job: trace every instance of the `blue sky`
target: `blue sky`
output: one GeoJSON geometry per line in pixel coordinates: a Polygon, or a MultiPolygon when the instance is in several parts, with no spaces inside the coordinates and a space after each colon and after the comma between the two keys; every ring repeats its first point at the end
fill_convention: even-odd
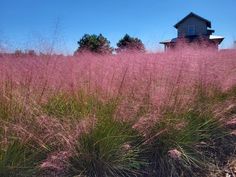
{"type": "Polygon", "coordinates": [[[192,11],[212,22],[212,28],[216,30],[215,35],[223,35],[225,39],[220,48],[226,48],[231,46],[236,37],[236,0],[144,0],[54,0],[0,0],[0,41],[13,50],[17,48],[35,48],[42,50],[53,43],[56,49],[65,53],[72,53],[77,47],[77,41],[86,33],[93,34],[97,34],[101,33],[111,41],[111,45],[114,47],[120,38],[127,33],[132,36],[139,37],[144,43],[146,47],[151,50],[161,49],[162,47],[159,42],[176,36],[176,29],[172,26],[185,16],[192,11]]]}

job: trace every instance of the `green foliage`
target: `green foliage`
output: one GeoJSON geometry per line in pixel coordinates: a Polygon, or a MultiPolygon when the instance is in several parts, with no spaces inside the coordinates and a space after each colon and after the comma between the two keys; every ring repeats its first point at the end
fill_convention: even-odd
{"type": "Polygon", "coordinates": [[[226,99],[236,98],[236,87],[232,87],[230,90],[223,92],[222,91],[218,89],[219,90],[215,89],[214,92],[214,93],[209,99],[210,101],[215,102],[222,102],[228,100],[226,99]]]}
{"type": "Polygon", "coordinates": [[[118,52],[125,52],[129,51],[130,53],[130,51],[139,52],[145,52],[145,48],[144,45],[141,40],[137,38],[131,37],[127,34],[117,43],[117,47],[119,47],[115,50],[118,52]]]}
{"type": "Polygon", "coordinates": [[[95,96],[87,95],[81,92],[77,93],[79,94],[72,95],[64,94],[66,93],[56,94],[48,99],[47,103],[42,105],[43,110],[48,114],[48,115],[53,116],[60,118],[81,118],[89,116],[91,114],[96,114],[99,110],[103,103],[96,98],[95,96]]]}
{"type": "Polygon", "coordinates": [[[101,34],[97,35],[93,34],[94,35],[85,34],[78,42],[79,47],[75,53],[76,54],[80,53],[81,52],[90,52],[100,54],[111,54],[113,50],[110,46],[110,42],[101,34]]]}
{"type": "Polygon", "coordinates": [[[3,120],[8,120],[12,119],[16,116],[18,116],[23,113],[23,107],[20,102],[19,104],[16,99],[15,101],[15,97],[12,96],[14,95],[8,95],[9,97],[5,96],[7,95],[4,96],[0,94],[0,119],[3,120]]]}
{"type": "MultiPolygon", "coordinates": [[[[139,133],[133,129],[131,123],[125,123],[114,119],[120,100],[116,98],[104,100],[100,100],[97,96],[92,95],[88,95],[82,92],[70,94],[66,93],[55,93],[42,107],[44,113],[57,118],[63,118],[82,119],[93,115],[96,119],[86,133],[81,134],[77,140],[77,144],[72,149],[74,154],[68,159],[69,167],[67,176],[89,176],[93,177],[98,176],[172,176],[176,177],[189,176],[207,176],[210,165],[218,164],[222,159],[227,161],[227,155],[233,152],[235,147],[235,140],[229,137],[221,121],[214,116],[213,109],[215,105],[220,105],[227,101],[235,98],[235,87],[226,92],[211,89],[211,93],[200,91],[195,100],[189,107],[189,109],[178,109],[178,104],[168,105],[162,109],[162,117],[149,131],[146,137],[141,137],[139,133]],[[169,152],[174,149],[182,155],[176,158],[171,157],[169,152]]],[[[36,176],[40,174],[44,174],[44,169],[38,169],[39,165],[51,151],[58,151],[58,147],[48,147],[47,153],[28,144],[24,144],[18,140],[14,140],[6,145],[1,144],[5,132],[0,128],[0,176],[9,177],[20,176],[18,177],[36,176]]],[[[13,99],[10,94],[4,94],[8,97],[0,96],[0,118],[9,121],[10,117],[14,117],[23,113],[23,108],[18,100],[13,99]]],[[[150,104],[149,99],[145,97],[142,101],[143,104],[139,107],[135,119],[144,116],[154,109],[150,104]]],[[[229,117],[235,113],[235,108],[229,113],[229,117]]]]}
{"type": "Polygon", "coordinates": [[[101,176],[134,176],[139,174],[139,170],[146,162],[139,158],[140,149],[137,143],[138,137],[136,132],[131,129],[130,125],[113,120],[113,116],[115,109],[115,103],[112,101],[101,108],[98,115],[98,121],[93,129],[88,134],[84,134],[78,141],[77,148],[77,154],[70,159],[71,167],[71,171],[73,175],[92,176],[90,177],[101,176]]]}
{"type": "MultiPolygon", "coordinates": [[[[138,133],[133,129],[131,124],[114,120],[114,115],[117,110],[118,99],[112,99],[101,102],[94,96],[82,94],[81,92],[75,95],[61,94],[56,94],[50,98],[43,108],[47,114],[57,117],[82,118],[93,113],[97,119],[91,130],[87,133],[82,134],[79,138],[75,147],[76,152],[69,160],[69,168],[68,175],[97,176],[144,176],[148,174],[151,176],[174,176],[178,177],[185,176],[199,176],[203,174],[207,174],[208,166],[215,163],[216,157],[223,153],[222,142],[226,142],[225,139],[226,132],[218,119],[215,119],[211,109],[211,104],[215,102],[205,100],[202,104],[200,99],[196,99],[196,103],[188,111],[182,112],[177,112],[169,107],[163,110],[163,118],[150,130],[150,134],[146,137],[141,138],[138,133]],[[177,159],[170,157],[169,150],[176,149],[181,153],[181,157],[177,159]]],[[[38,173],[37,164],[46,157],[46,154],[31,148],[27,145],[23,145],[18,140],[5,147],[0,147],[0,176],[30,176],[43,173],[42,170],[38,173]]],[[[229,100],[234,95],[234,91],[231,90],[225,94],[229,100]]],[[[146,113],[140,106],[141,116],[146,113]]],[[[215,97],[223,97],[218,92],[215,97]]],[[[213,99],[213,96],[208,99],[213,99]]]]}
{"type": "Polygon", "coordinates": [[[37,171],[36,164],[36,152],[31,149],[26,145],[19,142],[21,141],[17,140],[16,140],[11,143],[9,143],[6,147],[2,147],[4,146],[0,144],[0,176],[5,177],[26,177],[31,176],[37,171]]]}
{"type": "Polygon", "coordinates": [[[155,125],[151,131],[150,137],[147,142],[144,146],[145,151],[144,156],[147,156],[151,164],[151,168],[155,176],[199,176],[199,173],[196,173],[196,170],[202,174],[204,174],[204,170],[207,170],[208,166],[214,157],[207,156],[207,154],[203,154],[209,149],[214,149],[218,148],[215,145],[219,138],[225,138],[226,132],[222,125],[220,121],[214,118],[209,109],[209,107],[205,107],[205,109],[201,107],[194,107],[186,112],[181,113],[172,112],[171,109],[167,109],[164,114],[164,117],[155,125]],[[181,157],[178,159],[174,159],[169,156],[169,151],[175,149],[181,153],[181,157]]]}

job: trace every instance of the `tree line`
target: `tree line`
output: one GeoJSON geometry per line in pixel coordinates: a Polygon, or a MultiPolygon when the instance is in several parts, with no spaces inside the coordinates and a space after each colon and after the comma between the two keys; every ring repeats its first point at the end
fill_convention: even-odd
{"type": "MultiPolygon", "coordinates": [[[[99,54],[109,54],[127,52],[145,52],[145,48],[144,45],[140,39],[135,37],[131,37],[131,36],[127,34],[123,35],[125,36],[119,40],[116,48],[112,48],[110,45],[110,41],[105,37],[101,34],[97,35],[95,34],[89,35],[91,34],[86,34],[77,42],[79,46],[78,47],[74,53],[74,55],[77,55],[86,52],[94,53],[99,54]]],[[[40,52],[38,55],[34,50],[29,50],[21,51],[23,50],[16,50],[14,53],[10,53],[7,55],[11,55],[17,57],[32,56],[41,56],[55,55],[57,54],[45,53],[40,52]]],[[[0,57],[3,53],[0,52],[0,57]]],[[[5,55],[7,54],[6,52],[5,55]]]]}
{"type": "Polygon", "coordinates": [[[79,46],[77,50],[75,51],[74,55],[85,52],[90,52],[98,54],[111,54],[114,52],[118,53],[127,52],[145,52],[145,48],[144,45],[141,40],[135,37],[132,37],[127,34],[125,34],[123,38],[120,39],[116,45],[117,45],[117,49],[116,47],[115,49],[110,46],[110,41],[105,37],[101,34],[97,35],[93,34],[92,35],[86,34],[77,42],[79,46]]]}

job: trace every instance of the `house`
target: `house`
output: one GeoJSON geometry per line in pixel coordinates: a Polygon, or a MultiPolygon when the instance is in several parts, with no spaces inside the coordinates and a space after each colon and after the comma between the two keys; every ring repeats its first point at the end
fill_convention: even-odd
{"type": "Polygon", "coordinates": [[[164,44],[165,50],[166,51],[175,48],[178,43],[182,41],[184,41],[188,43],[197,42],[203,42],[208,45],[216,49],[218,49],[219,44],[224,40],[224,37],[220,36],[216,36],[212,34],[216,31],[210,28],[213,27],[212,26],[210,21],[192,12],[189,14],[173,26],[177,29],[177,37],[172,39],[161,42],[160,43],[160,44],[164,44]]]}

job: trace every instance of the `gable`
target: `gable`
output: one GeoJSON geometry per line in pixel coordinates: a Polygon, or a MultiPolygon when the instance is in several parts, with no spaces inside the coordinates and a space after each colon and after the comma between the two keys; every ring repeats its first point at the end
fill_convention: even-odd
{"type": "Polygon", "coordinates": [[[176,24],[175,23],[174,27],[177,28],[184,23],[190,19],[195,19],[197,21],[201,21],[206,24],[207,27],[211,28],[211,22],[208,20],[192,12],[189,14],[181,20],[176,24]]]}
{"type": "Polygon", "coordinates": [[[179,24],[178,28],[181,28],[183,26],[195,25],[196,26],[203,26],[207,28],[207,24],[203,21],[198,18],[194,17],[190,17],[185,20],[180,24],[179,24]]]}
{"type": "Polygon", "coordinates": [[[198,17],[191,16],[186,19],[180,24],[179,25],[177,29],[178,29],[178,37],[184,36],[201,35],[207,35],[207,26],[206,22],[201,20],[202,19],[196,18],[198,17]]]}

